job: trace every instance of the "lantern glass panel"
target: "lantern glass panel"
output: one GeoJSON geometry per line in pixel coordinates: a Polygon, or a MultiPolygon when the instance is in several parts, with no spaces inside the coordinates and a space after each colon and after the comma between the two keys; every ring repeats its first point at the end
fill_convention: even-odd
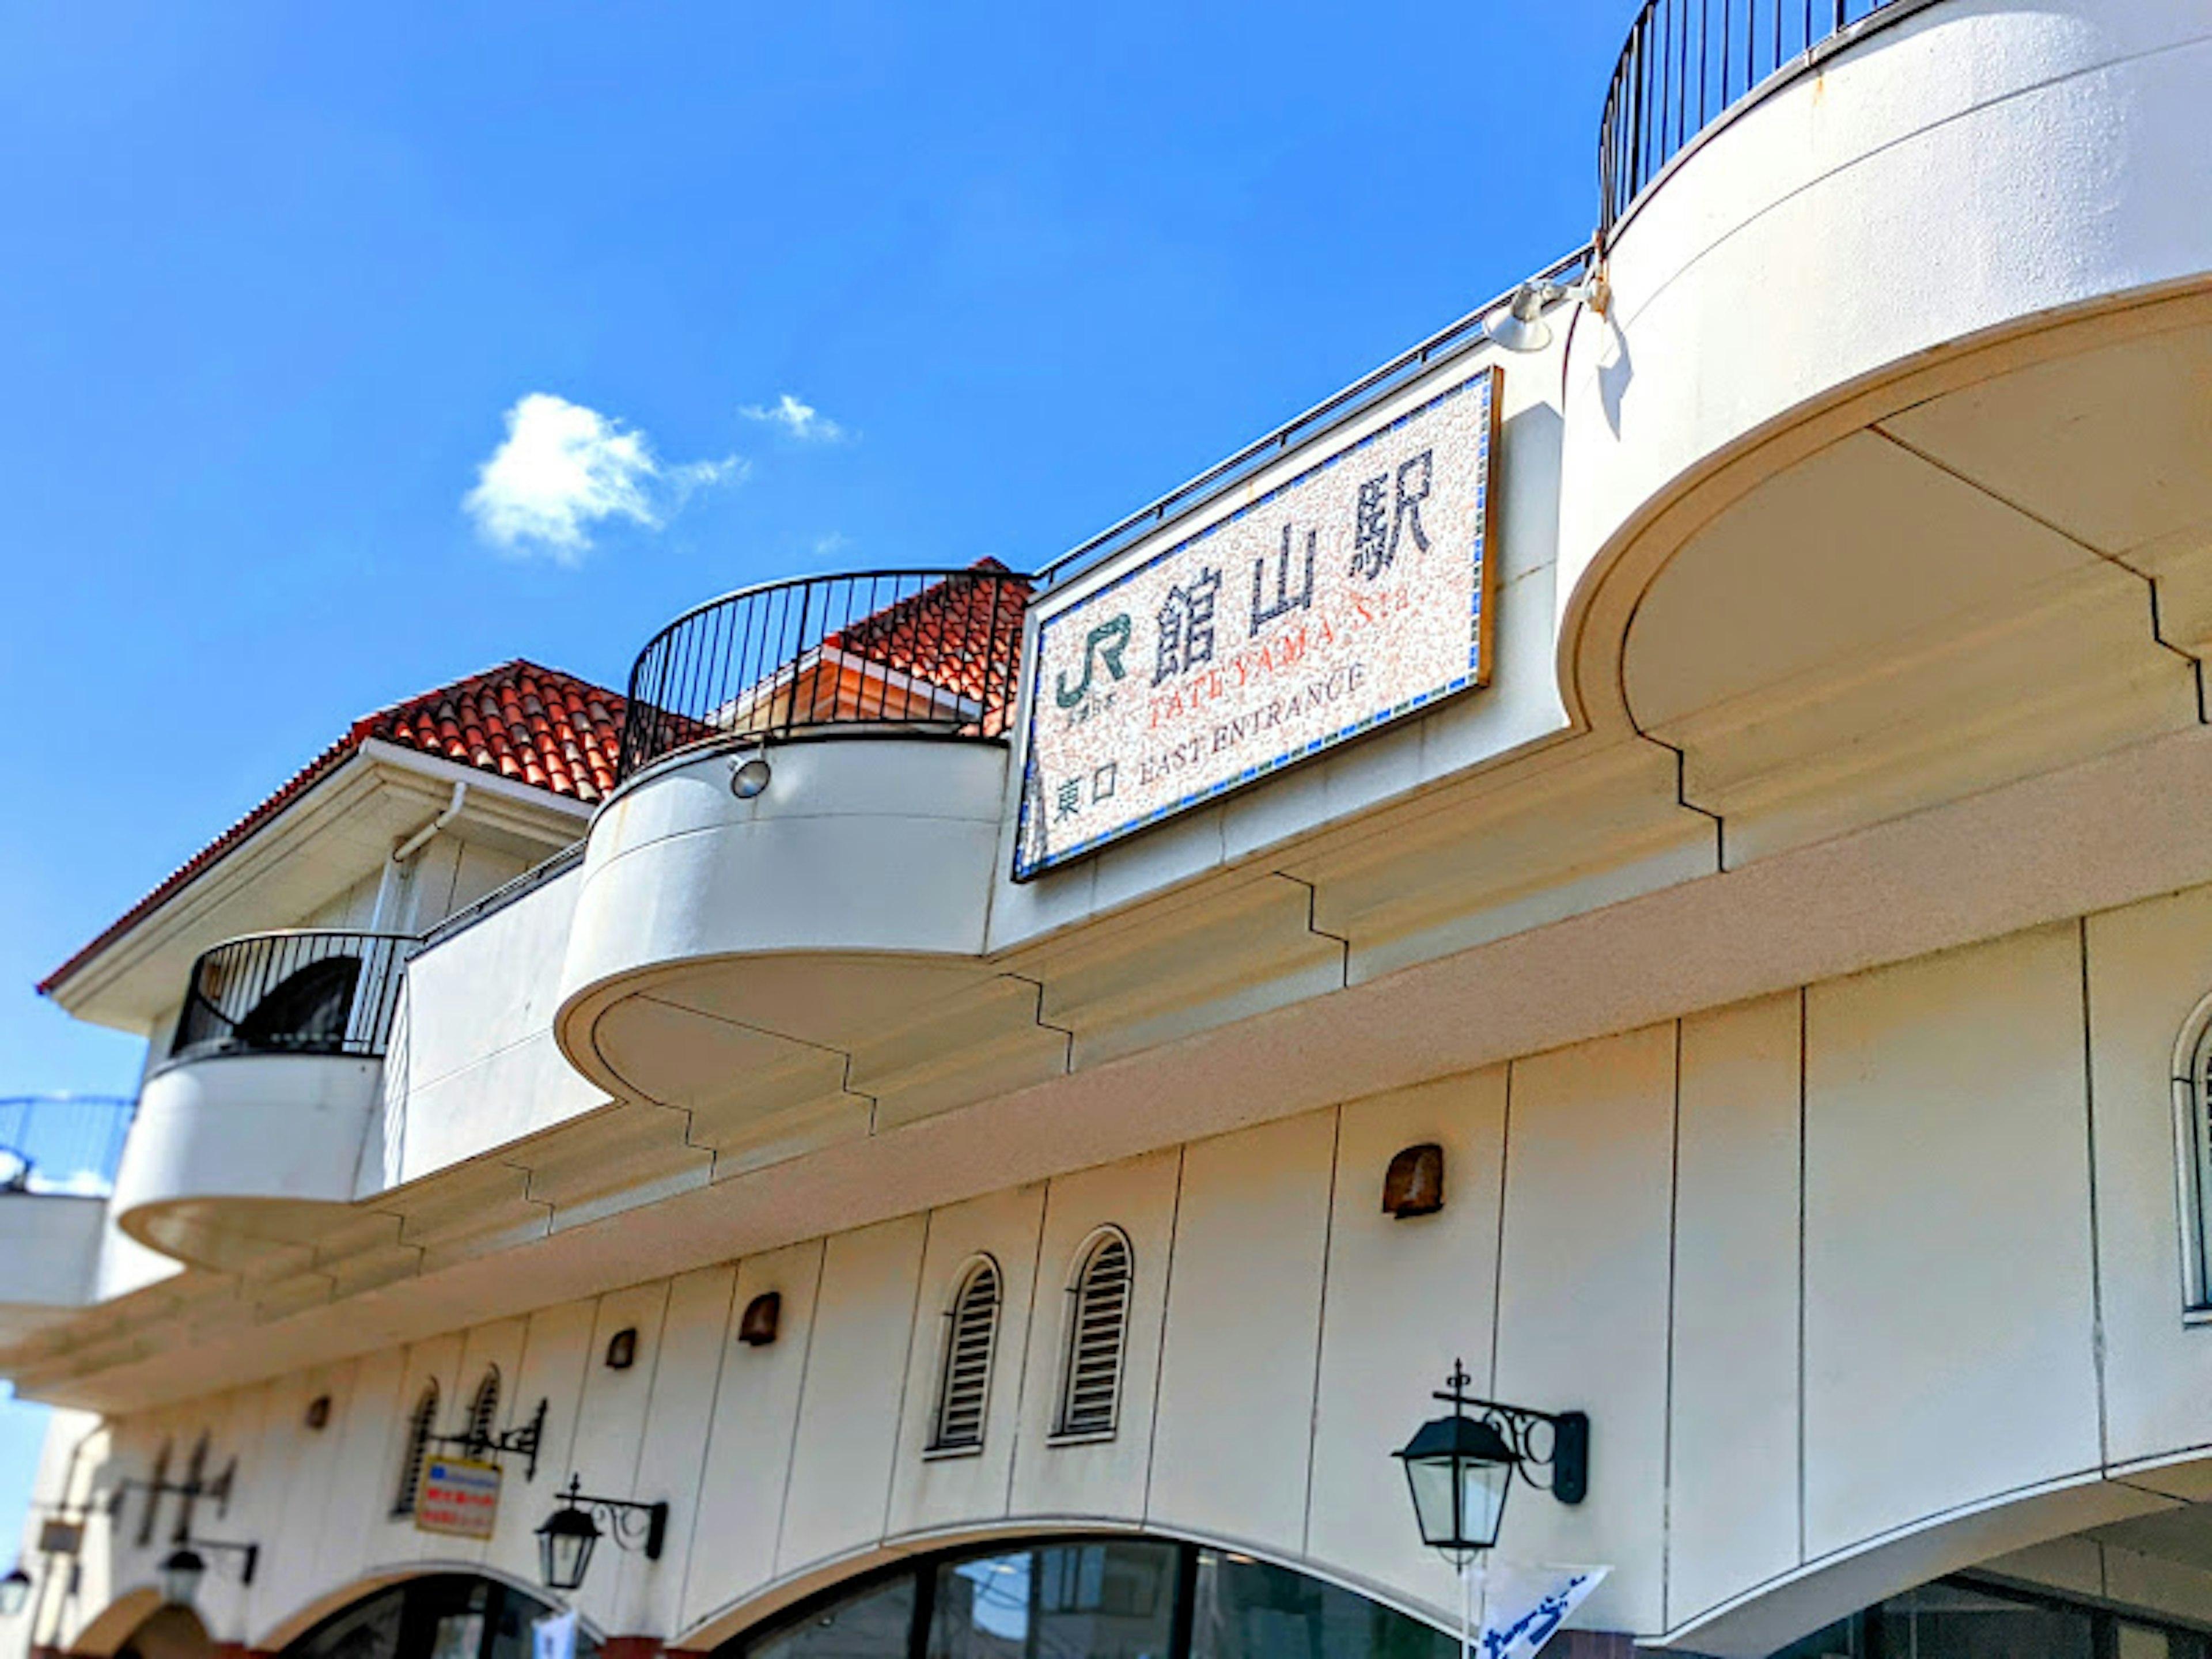
{"type": "Polygon", "coordinates": [[[1454,1503],[1454,1460],[1448,1457],[1435,1459],[1406,1459],[1405,1468],[1423,1543],[1433,1548],[1451,1547],[1457,1540],[1458,1519],[1454,1503]]]}
{"type": "Polygon", "coordinates": [[[157,1575],[165,1601],[170,1605],[191,1606],[206,1571],[204,1560],[194,1552],[179,1549],[163,1560],[157,1575]]]}
{"type": "Polygon", "coordinates": [[[0,1617],[12,1617],[21,1613],[27,1602],[32,1587],[30,1577],[18,1567],[0,1579],[0,1617]]]}
{"type": "Polygon", "coordinates": [[[598,1537],[596,1529],[549,1527],[540,1532],[541,1571],[544,1582],[556,1591],[571,1592],[581,1587],[598,1537]]]}
{"type": "Polygon", "coordinates": [[[1460,1467],[1462,1497],[1462,1540],[1471,1547],[1486,1548],[1496,1543],[1513,1471],[1510,1464],[1488,1462],[1465,1462],[1460,1467]]]}

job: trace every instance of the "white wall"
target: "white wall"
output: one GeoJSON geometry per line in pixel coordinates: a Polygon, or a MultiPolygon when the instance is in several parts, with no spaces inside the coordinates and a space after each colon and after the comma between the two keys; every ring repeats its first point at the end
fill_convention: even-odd
{"type": "MultiPolygon", "coordinates": [[[[2200,1410],[2212,1332],[2181,1322],[2166,1069],[2178,1027],[2212,981],[2212,888],[2185,893],[1405,1089],[471,1329],[119,1424],[101,1479],[142,1474],[163,1433],[184,1452],[203,1426],[240,1461],[238,1521],[270,1540],[263,1583],[210,1599],[221,1626],[258,1640],[350,1583],[442,1560],[530,1578],[532,1532],[570,1468],[592,1489],[673,1507],[665,1559],[606,1554],[580,1603],[600,1628],[711,1638],[889,1550],[1040,1526],[1133,1525],[1238,1546],[1449,1617],[1452,1581],[1414,1545],[1395,1449],[1456,1357],[1498,1398],[1592,1416],[1591,1494],[1577,1510],[1524,1488],[1509,1510],[1501,1551],[1510,1559],[1606,1563],[1614,1573],[1579,1622],[1680,1637],[1693,1650],[1753,1652],[1749,1613],[1812,1622],[1917,1579],[2085,1522],[2072,1489],[2103,1519],[2206,1489],[2200,1410]],[[483,1547],[429,1539],[387,1517],[406,1413],[432,1376],[451,1429],[486,1365],[500,1367],[507,1425],[549,1401],[547,1444],[535,1483],[510,1468],[497,1537],[483,1547]],[[1127,1232],[1137,1267],[1121,1427],[1110,1442],[1048,1444],[1074,1259],[1102,1224],[1127,1232]],[[977,1252],[997,1260],[1006,1284],[982,1454],[925,1460],[947,1297],[977,1252]],[[1380,1181],[1393,1152],[1429,1139],[1446,1148],[1445,1210],[1402,1222],[1381,1213],[1380,1181]],[[783,1297],[779,1340],[757,1349],[734,1340],[741,1310],[768,1290],[783,1297]],[[636,1328],[636,1367],[605,1368],[608,1338],[636,1328]],[[303,1427],[306,1401],[327,1391],[335,1412],[319,1435],[303,1427]]],[[[149,1551],[100,1562],[79,1619],[151,1573],[149,1551]]]]}
{"type": "Polygon", "coordinates": [[[567,944],[580,882],[573,872],[546,883],[412,958],[387,1062],[379,1122],[362,1164],[356,1197],[402,1183],[605,1104],[606,1098],[567,1066],[554,1042],[552,1024],[557,1000],[556,965],[567,944]]]}

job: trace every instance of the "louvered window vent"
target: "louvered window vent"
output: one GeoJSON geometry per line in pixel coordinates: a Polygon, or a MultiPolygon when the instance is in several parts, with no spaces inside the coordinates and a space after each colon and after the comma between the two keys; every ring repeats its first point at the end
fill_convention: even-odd
{"type": "Polygon", "coordinates": [[[933,1455],[978,1451],[983,1443],[990,1376],[1001,1297],[999,1268],[986,1256],[975,1261],[963,1275],[946,1316],[947,1328],[933,1432],[928,1449],[933,1455]]]}
{"type": "Polygon", "coordinates": [[[434,1431],[440,1394],[434,1379],[427,1382],[411,1415],[392,1514],[396,1518],[410,1516],[415,1513],[419,1490],[422,1462],[434,1431]]]}
{"type": "Polygon", "coordinates": [[[492,1441],[497,1418],[501,1386],[501,1376],[496,1365],[487,1368],[473,1398],[469,1416],[467,1451],[473,1455],[492,1441]]]}
{"type": "Polygon", "coordinates": [[[1132,1278],[1132,1255],[1127,1239],[1116,1230],[1098,1235],[1086,1250],[1070,1290],[1070,1323],[1055,1438],[1099,1438],[1111,1437],[1116,1426],[1132,1278]]]}

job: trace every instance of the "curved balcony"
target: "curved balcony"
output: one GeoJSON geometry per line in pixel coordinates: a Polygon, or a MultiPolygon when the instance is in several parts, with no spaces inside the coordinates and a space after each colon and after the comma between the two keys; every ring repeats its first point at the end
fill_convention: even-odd
{"type": "MultiPolygon", "coordinates": [[[[383,1058],[392,1037],[412,939],[349,932],[300,931],[246,936],[210,949],[196,961],[168,1056],[149,1077],[115,1178],[112,1212],[124,1231],[141,1243],[189,1261],[208,1256],[204,1241],[237,1224],[240,1205],[350,1200],[364,1139],[379,1101],[383,1058]]],[[[100,1291],[111,1296],[159,1275],[166,1267],[120,1244],[102,1262],[100,1291]]]]}
{"type": "Polygon", "coordinates": [[[88,1301],[94,1280],[106,1209],[135,1104],[127,1098],[63,1094],[0,1098],[0,1260],[11,1264],[8,1284],[0,1295],[0,1344],[19,1339],[88,1301]]]}
{"type": "Polygon", "coordinates": [[[872,572],[785,580],[744,589],[696,607],[663,629],[642,650],[630,674],[619,776],[624,780],[673,753],[739,740],[781,741],[802,735],[898,734],[992,738],[1002,737],[1018,693],[1021,629],[1032,581],[988,560],[966,569],[872,572]]]}
{"type": "Polygon", "coordinates": [[[1018,690],[1022,626],[1031,581],[988,561],[967,569],[869,573],[781,582],[746,590],[690,611],[650,641],[632,672],[620,787],[594,818],[565,966],[557,1036],[572,1064],[613,1093],[706,1111],[726,1104],[733,1136],[747,1124],[850,1103],[842,1059],[866,1031],[894,1029],[933,1000],[976,979],[1006,799],[1006,736],[1018,690]]]}
{"type": "Polygon", "coordinates": [[[1790,73],[1808,65],[1862,25],[1907,0],[1647,0],[1631,27],[1610,81],[1600,128],[1601,250],[1644,193],[1692,144],[1790,73]]]}
{"type": "Polygon", "coordinates": [[[211,948],[196,961],[167,1064],[222,1056],[286,1054],[382,1058],[398,1004],[406,953],[416,942],[410,937],[344,932],[293,931],[246,936],[211,948]]]}
{"type": "Polygon", "coordinates": [[[2119,0],[1658,0],[1641,14],[1613,81],[1604,137],[1606,313],[1584,318],[1570,355],[1560,491],[1561,671],[1591,725],[1644,732],[1681,754],[1684,800],[1718,819],[1729,867],[2197,727],[2194,659],[2212,643],[2212,562],[2200,529],[2212,516],[2200,435],[2212,406],[2212,157],[2199,133],[2212,33],[2201,13],[2119,0]]]}

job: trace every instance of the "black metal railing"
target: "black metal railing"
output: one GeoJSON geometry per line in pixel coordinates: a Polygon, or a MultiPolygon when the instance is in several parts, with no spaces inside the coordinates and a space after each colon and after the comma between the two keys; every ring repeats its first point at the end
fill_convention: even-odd
{"type": "Polygon", "coordinates": [[[110,1194],[136,1104],[130,1098],[63,1093],[0,1097],[0,1197],[26,1194],[103,1197],[110,1194]]]}
{"type": "Polygon", "coordinates": [[[169,1061],[244,1054],[314,1054],[376,1058],[384,1054],[402,987],[405,958],[416,942],[410,937],[347,932],[299,931],[246,936],[204,952],[194,965],[169,1061]]]}
{"type": "Polygon", "coordinates": [[[1601,129],[1601,246],[1632,204],[1672,160],[1706,128],[1774,75],[1802,60],[1826,41],[1900,0],[1648,0],[1632,27],[1609,85],[1601,129]]]}
{"type": "Polygon", "coordinates": [[[645,647],[631,672],[619,775],[625,778],[661,757],[694,745],[733,737],[780,738],[830,728],[886,726],[976,738],[1003,736],[1018,694],[1022,621],[1033,580],[988,562],[968,569],[882,571],[787,580],[744,590],[694,609],[662,630],[645,647]]]}

